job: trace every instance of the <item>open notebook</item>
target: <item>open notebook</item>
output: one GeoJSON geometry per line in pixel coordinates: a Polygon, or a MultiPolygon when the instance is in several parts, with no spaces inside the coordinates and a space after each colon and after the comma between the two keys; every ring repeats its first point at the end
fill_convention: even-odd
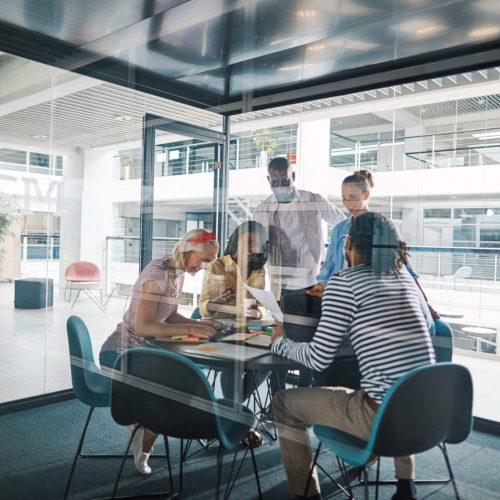
{"type": "Polygon", "coordinates": [[[183,352],[212,357],[231,359],[239,361],[246,361],[263,356],[268,355],[269,351],[257,348],[223,342],[213,342],[206,344],[187,347],[183,349],[183,352]]]}

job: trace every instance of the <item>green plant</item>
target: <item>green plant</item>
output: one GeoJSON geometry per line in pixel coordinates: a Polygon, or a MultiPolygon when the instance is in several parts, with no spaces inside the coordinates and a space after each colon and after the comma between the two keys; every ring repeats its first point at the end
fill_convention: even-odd
{"type": "Polygon", "coordinates": [[[279,152],[280,148],[284,143],[283,137],[278,133],[274,130],[268,129],[261,129],[254,132],[253,137],[253,141],[256,147],[260,151],[267,151],[269,158],[273,157],[279,152]]]}
{"type": "Polygon", "coordinates": [[[13,216],[9,215],[11,214],[0,213],[0,243],[3,241],[10,232],[9,227],[13,220],[13,216]]]}

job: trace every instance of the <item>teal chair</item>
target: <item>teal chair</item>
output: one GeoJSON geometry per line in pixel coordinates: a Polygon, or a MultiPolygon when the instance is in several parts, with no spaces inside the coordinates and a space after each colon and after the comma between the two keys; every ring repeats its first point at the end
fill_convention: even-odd
{"type": "MultiPolygon", "coordinates": [[[[235,452],[230,474],[224,496],[228,497],[237,478],[240,467],[236,469],[236,477],[232,477],[236,458],[237,447],[255,423],[255,417],[249,409],[238,403],[224,399],[217,399],[203,372],[195,363],[183,356],[173,352],[155,349],[142,348],[125,351],[117,360],[121,367],[120,371],[116,371],[112,381],[111,413],[114,420],[121,425],[129,425],[137,423],[164,437],[166,445],[169,436],[181,440],[181,457],[184,455],[183,444],[185,440],[216,439],[219,443],[215,480],[216,496],[218,499],[222,480],[222,462],[224,450],[230,450],[235,452]]],[[[115,497],[125,460],[132,440],[131,436],[113,489],[112,498],[115,497]]],[[[259,498],[261,498],[260,483],[253,449],[249,447],[256,479],[259,498]]],[[[182,489],[182,466],[183,462],[181,458],[179,472],[179,493],[182,489]]],[[[167,464],[171,481],[171,470],[167,447],[167,464]]],[[[173,494],[172,490],[165,494],[173,494]]]]}
{"type": "Polygon", "coordinates": [[[193,311],[191,315],[191,319],[201,320],[202,318],[199,307],[198,305],[193,311]]]}
{"type": "Polygon", "coordinates": [[[67,331],[71,368],[71,374],[73,389],[76,396],[80,401],[89,407],[89,411],[74,458],[63,498],[68,496],[72,479],[78,458],[115,458],[122,455],[86,454],[81,453],[86,433],[93,413],[96,407],[110,407],[111,389],[111,380],[102,373],[95,363],[89,332],[84,322],[78,316],[70,316],[67,321],[67,331]]]}
{"type": "MultiPolygon", "coordinates": [[[[417,368],[402,376],[389,390],[377,412],[369,440],[363,440],[331,427],[315,425],[313,429],[320,442],[313,463],[314,469],[322,444],[332,451],[344,462],[354,467],[362,468],[364,479],[365,499],[368,499],[368,482],[366,465],[374,455],[380,457],[397,457],[410,455],[426,451],[436,446],[442,450],[457,500],[459,498],[446,447],[447,443],[456,444],[465,440],[471,431],[473,390],[471,375],[465,367],[451,363],[438,363],[417,368]]],[[[380,459],[377,462],[376,499],[378,494],[380,459]]],[[[305,492],[309,489],[309,485],[312,473],[311,469],[305,492]]]]}
{"type": "Polygon", "coordinates": [[[435,328],[435,332],[432,338],[436,359],[437,362],[451,362],[453,353],[453,332],[450,326],[446,322],[441,319],[435,319],[434,322],[435,328]]]}

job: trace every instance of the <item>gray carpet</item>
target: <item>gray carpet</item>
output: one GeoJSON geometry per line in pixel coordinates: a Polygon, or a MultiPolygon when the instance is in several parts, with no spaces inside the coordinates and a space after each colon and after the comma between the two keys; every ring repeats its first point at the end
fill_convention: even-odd
{"type": "MultiPolygon", "coordinates": [[[[51,499],[62,498],[72,459],[88,410],[79,401],[73,400],[0,417],[0,500],[51,499]]],[[[500,499],[500,438],[474,431],[466,442],[449,448],[452,465],[457,478],[462,499],[478,500],[489,499],[500,499]]],[[[87,499],[109,496],[120,460],[108,459],[104,460],[82,460],[78,463],[71,490],[71,499],[87,499]]],[[[214,498],[215,446],[208,453],[204,451],[191,458],[185,465],[183,498],[196,499],[214,498]]],[[[108,409],[97,409],[90,427],[85,448],[88,452],[121,453],[126,445],[129,432],[113,423],[108,409]]],[[[289,495],[277,444],[267,439],[266,444],[257,450],[257,460],[265,499],[288,499],[289,495]]],[[[149,477],[141,477],[136,473],[131,460],[127,460],[118,495],[141,494],[168,489],[165,465],[161,459],[153,459],[151,463],[155,472],[149,477]]],[[[444,460],[437,449],[417,457],[417,473],[419,477],[442,477],[445,473],[444,460]]],[[[256,488],[249,454],[231,497],[240,500],[256,498],[256,488]]],[[[452,485],[423,485],[418,488],[420,498],[431,498],[437,500],[454,498],[452,485]]],[[[324,453],[320,462],[329,470],[336,472],[334,458],[328,453],[324,453]]],[[[178,469],[178,441],[171,440],[175,481],[178,469]]],[[[390,460],[382,461],[382,475],[391,478],[393,467],[390,460]]],[[[322,482],[324,498],[330,497],[333,490],[327,479],[323,478],[322,482]]],[[[393,487],[382,487],[380,499],[389,499],[393,492],[393,487]]],[[[155,447],[155,453],[164,451],[162,445],[155,447]]],[[[361,499],[363,491],[358,488],[354,491],[361,499]]],[[[229,468],[230,455],[225,462],[226,472],[229,468]]]]}

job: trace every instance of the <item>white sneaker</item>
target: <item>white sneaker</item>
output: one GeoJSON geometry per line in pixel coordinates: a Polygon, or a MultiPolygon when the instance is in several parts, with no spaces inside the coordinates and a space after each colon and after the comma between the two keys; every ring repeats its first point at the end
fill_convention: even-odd
{"type": "Polygon", "coordinates": [[[150,453],[144,453],[142,450],[144,432],[144,428],[139,428],[135,434],[132,442],[131,446],[133,450],[134,459],[134,463],[137,470],[140,474],[147,475],[151,474],[152,470],[147,463],[150,455],[150,453]]]}

